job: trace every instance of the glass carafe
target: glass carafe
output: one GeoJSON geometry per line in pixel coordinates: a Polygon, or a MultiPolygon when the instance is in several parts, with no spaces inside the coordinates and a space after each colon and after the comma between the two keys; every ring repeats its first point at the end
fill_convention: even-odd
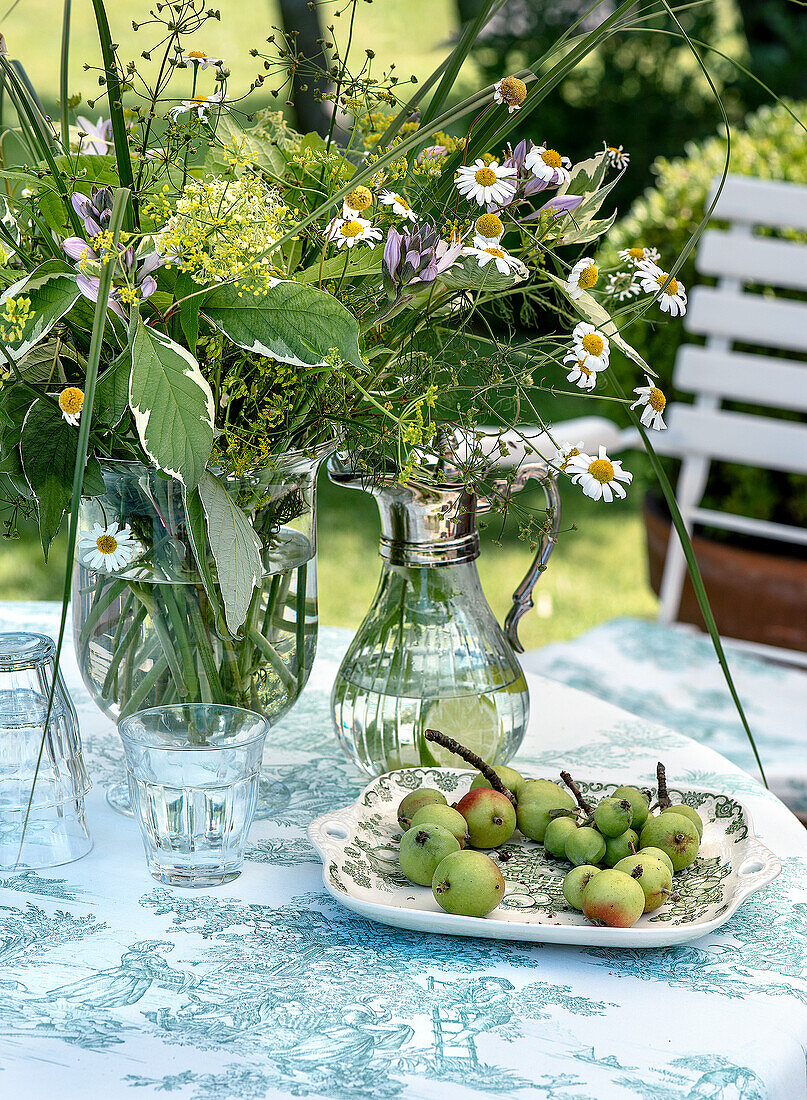
{"type": "Polygon", "coordinates": [[[531,476],[542,481],[549,509],[547,527],[530,570],[516,590],[512,608],[502,629],[487,603],[475,565],[480,549],[475,517],[490,507],[490,500],[469,492],[462,484],[425,485],[413,481],[403,486],[392,480],[373,481],[331,460],[328,473],[335,483],[368,491],[377,499],[381,517],[381,576],[373,603],[358,630],[339,669],[332,694],[332,714],[341,745],[349,757],[367,774],[375,775],[401,767],[460,764],[456,756],[424,739],[425,730],[435,728],[461,741],[490,763],[502,764],[513,758],[525,734],[529,713],[528,686],[516,655],[521,649],[517,633],[518,620],[532,605],[531,592],[555,544],[561,510],[553,471],[542,460],[525,464],[500,487],[510,492],[520,489],[531,476]]]}

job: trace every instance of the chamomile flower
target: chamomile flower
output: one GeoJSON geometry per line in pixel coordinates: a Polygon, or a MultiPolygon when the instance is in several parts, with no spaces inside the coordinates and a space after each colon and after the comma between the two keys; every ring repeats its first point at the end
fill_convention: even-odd
{"type": "Polygon", "coordinates": [[[224,92],[218,92],[210,95],[199,94],[188,100],[184,100],[178,105],[170,109],[169,113],[174,119],[180,114],[186,112],[195,112],[199,120],[206,120],[208,112],[217,109],[222,109],[224,104],[229,98],[224,92]]]}
{"type": "Polygon", "coordinates": [[[195,51],[180,54],[177,60],[184,65],[188,65],[192,64],[200,69],[205,69],[212,66],[219,67],[225,64],[225,58],[211,56],[201,51],[195,51]]]}
{"type": "Polygon", "coordinates": [[[631,405],[631,409],[642,407],[640,418],[641,423],[656,430],[663,430],[667,427],[663,420],[663,413],[667,402],[664,393],[652,383],[651,379],[646,376],[647,386],[634,388],[634,393],[638,395],[637,400],[631,405]]]}
{"type": "Polygon", "coordinates": [[[525,100],[527,93],[527,86],[520,78],[509,76],[497,82],[494,86],[494,102],[498,104],[507,105],[510,114],[519,109],[525,100]]]}
{"type": "Polygon", "coordinates": [[[569,181],[571,164],[569,158],[561,156],[558,152],[543,145],[531,147],[525,158],[524,165],[536,178],[551,184],[559,185],[569,181]]]}
{"type": "Polygon", "coordinates": [[[619,257],[624,261],[636,267],[643,261],[650,261],[656,264],[661,256],[657,249],[652,247],[634,246],[634,247],[623,249],[618,252],[619,257]]]}
{"type": "Polygon", "coordinates": [[[500,218],[495,213],[485,213],[477,219],[475,226],[474,247],[484,248],[498,245],[504,233],[504,226],[500,218]]]}
{"type": "Polygon", "coordinates": [[[587,363],[588,356],[573,350],[564,355],[564,363],[572,367],[566,377],[568,381],[574,384],[580,389],[591,390],[595,388],[598,371],[593,367],[589,367],[587,363]]]}
{"type": "Polygon", "coordinates": [[[114,572],[129,564],[141,551],[141,546],[133,536],[128,525],[120,527],[117,521],[106,527],[96,522],[91,532],[84,532],[79,535],[78,546],[79,558],[82,564],[91,569],[98,571],[114,572]]]}
{"type": "Polygon", "coordinates": [[[459,193],[482,206],[507,205],[512,199],[516,190],[515,177],[518,171],[512,167],[500,166],[495,159],[488,164],[480,157],[470,166],[463,166],[457,171],[455,182],[459,193]]]}
{"type": "Polygon", "coordinates": [[[343,207],[342,214],[343,218],[348,219],[356,217],[372,205],[372,192],[366,187],[362,185],[357,185],[353,190],[348,193],[343,201],[343,207]]]}
{"type": "Polygon", "coordinates": [[[648,260],[640,262],[637,266],[637,275],[644,291],[657,296],[660,309],[672,316],[684,316],[687,306],[687,297],[684,285],[675,278],[671,277],[653,262],[648,260]]]}
{"type": "Polygon", "coordinates": [[[559,445],[556,457],[559,471],[565,472],[570,462],[575,458],[582,453],[585,445],[582,440],[575,444],[568,442],[563,442],[559,445]]]}
{"type": "Polygon", "coordinates": [[[585,257],[576,263],[569,274],[566,285],[569,296],[573,299],[578,299],[584,291],[588,291],[596,285],[599,277],[599,270],[591,257],[585,257]]]}
{"type": "Polygon", "coordinates": [[[480,268],[486,267],[489,263],[493,262],[500,273],[504,275],[511,274],[520,280],[526,278],[528,274],[528,270],[521,260],[509,254],[496,245],[481,247],[471,247],[463,249],[463,255],[476,257],[480,268]]]}
{"type": "Polygon", "coordinates": [[[618,301],[625,301],[640,294],[642,289],[640,283],[636,280],[634,271],[622,271],[608,276],[608,281],[604,292],[618,301]]]}
{"type": "Polygon", "coordinates": [[[406,199],[395,193],[386,190],[381,192],[380,200],[383,204],[391,207],[394,214],[408,219],[415,223],[418,219],[418,216],[412,209],[406,199]]]}
{"type": "Polygon", "coordinates": [[[83,408],[85,397],[84,393],[79,387],[67,387],[60,392],[58,399],[58,404],[63,417],[68,424],[75,427],[79,425],[80,416],[83,408]]]}
{"type": "Polygon", "coordinates": [[[575,352],[586,357],[586,366],[598,370],[603,370],[609,365],[610,347],[608,338],[599,331],[592,325],[586,322],[580,322],[575,327],[572,334],[575,352]]]}
{"type": "Polygon", "coordinates": [[[615,495],[623,499],[627,495],[621,483],[630,484],[633,474],[622,469],[621,461],[609,459],[604,446],[600,446],[597,458],[582,452],[569,461],[566,472],[571,476],[572,483],[580,485],[585,495],[595,500],[603,499],[607,502],[613,501],[615,495]]]}
{"type": "Polygon", "coordinates": [[[373,241],[381,239],[382,234],[381,230],[373,226],[369,220],[358,217],[354,218],[334,218],[326,230],[326,237],[329,241],[336,242],[338,247],[352,248],[357,243],[366,243],[375,248],[373,241]]]}
{"type": "Polygon", "coordinates": [[[624,151],[622,145],[614,146],[609,146],[607,142],[603,142],[603,151],[611,168],[622,170],[628,166],[630,159],[630,155],[624,151]]]}

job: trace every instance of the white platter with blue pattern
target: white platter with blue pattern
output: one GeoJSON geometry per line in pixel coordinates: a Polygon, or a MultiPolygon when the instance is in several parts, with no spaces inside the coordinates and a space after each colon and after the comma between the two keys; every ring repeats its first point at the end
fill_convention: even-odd
{"type": "MultiPolygon", "coordinates": [[[[546,855],[542,847],[518,834],[491,857],[498,861],[507,885],[501,905],[486,918],[452,915],[440,910],[429,888],[415,885],[403,876],[396,858],[401,831],[395,812],[404,795],[421,786],[438,787],[451,805],[467,791],[476,772],[435,767],[397,770],[375,778],[352,805],[314,819],[307,833],[323,862],[323,882],[328,892],[344,906],[365,917],[390,926],[432,933],[523,941],[634,948],[656,948],[680,944],[705,936],[724,925],[747,897],[774,880],[781,870],[780,860],[754,836],[751,819],[744,805],[729,795],[692,787],[669,787],[674,802],[683,801],[695,807],[704,819],[704,836],[695,863],[674,877],[675,898],[656,911],[643,916],[631,929],[595,927],[564,901],[561,884],[569,865],[546,855]]],[[[582,792],[596,800],[606,796],[620,784],[599,782],[575,775],[582,792]]]]}

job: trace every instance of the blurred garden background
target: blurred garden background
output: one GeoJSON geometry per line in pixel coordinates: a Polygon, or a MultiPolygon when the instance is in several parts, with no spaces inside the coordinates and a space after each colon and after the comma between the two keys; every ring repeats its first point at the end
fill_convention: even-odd
{"type": "MultiPolygon", "coordinates": [[[[671,263],[699,222],[712,178],[722,170],[727,143],[721,109],[690,51],[664,14],[648,17],[651,5],[636,4],[636,30],[608,41],[544,102],[539,115],[521,120],[520,135],[546,141],[576,161],[599,150],[604,140],[631,153],[630,168],[612,197],[619,216],[613,248],[636,244],[655,245],[671,263]]],[[[807,143],[796,122],[747,71],[787,101],[794,113],[807,123],[807,7],[795,0],[710,0],[680,6],[680,21],[700,48],[732,128],[732,172],[807,182],[807,143]]],[[[548,571],[536,591],[536,611],[523,621],[522,638],[527,648],[578,635],[595,623],[620,615],[652,617],[656,600],[648,585],[641,505],[651,479],[639,455],[622,456],[636,476],[627,500],[609,505],[587,501],[576,489],[565,487],[563,535],[548,571]]],[[[319,527],[322,622],[355,627],[372,599],[376,576],[377,519],[374,502],[331,485],[322,477],[319,527]]],[[[425,78],[446,55],[459,29],[477,11],[475,0],[365,0],[357,5],[352,49],[374,51],[373,66],[386,69],[394,59],[400,79],[425,78]]],[[[512,0],[484,31],[456,89],[458,96],[532,62],[562,30],[592,7],[586,0],[512,0]]],[[[222,0],[220,22],[210,22],[207,51],[225,57],[234,94],[247,88],[260,69],[249,53],[272,33],[272,26],[297,27],[315,44],[318,33],[305,0],[222,0]]],[[[0,15],[0,26],[9,54],[21,62],[46,109],[56,114],[62,5],[60,0],[15,0],[0,15]]],[[[31,524],[22,523],[20,540],[0,543],[0,599],[60,599],[64,547],[57,543],[46,566],[31,524]]],[[[718,470],[709,492],[740,494],[733,507],[765,518],[807,523],[807,484],[747,470],[718,470]]],[[[493,608],[502,616],[530,558],[530,547],[518,538],[517,523],[494,521],[486,528],[480,572],[493,608]]],[[[73,0],[69,94],[98,95],[96,32],[89,0],[73,0]]],[[[675,353],[684,333],[680,323],[654,327],[647,321],[632,326],[629,338],[655,368],[667,390],[675,353]]],[[[121,58],[140,57],[150,44],[145,0],[119,0],[108,9],[121,58]]],[[[597,412],[613,415],[613,409],[543,393],[544,418],[550,422],[597,412]]],[[[322,5],[321,34],[346,43],[350,5],[322,5]]],[[[606,1],[583,21],[587,31],[613,9],[606,1]]],[[[679,274],[689,288],[695,276],[691,258],[679,274]]],[[[273,102],[259,89],[248,102],[255,108],[273,102]]],[[[522,503],[539,508],[538,495],[523,494],[522,503]]],[[[77,112],[97,117],[83,102],[77,112]]],[[[641,383],[630,369],[630,388],[641,383]]],[[[516,314],[502,321],[520,323],[516,314]]]]}

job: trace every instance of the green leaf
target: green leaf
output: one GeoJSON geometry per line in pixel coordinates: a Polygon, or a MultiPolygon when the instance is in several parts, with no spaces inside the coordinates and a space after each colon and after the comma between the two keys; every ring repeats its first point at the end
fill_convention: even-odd
{"type": "Polygon", "coordinates": [[[620,335],[615,323],[605,309],[587,292],[583,291],[578,298],[572,298],[567,289],[565,280],[560,278],[547,271],[546,276],[563,292],[579,315],[597,327],[599,331],[606,335],[612,344],[650,376],[655,377],[656,372],[651,369],[639,353],[620,335]]]}
{"type": "Polygon", "coordinates": [[[262,577],[261,544],[247,517],[230,496],[223,484],[210,471],[204,471],[198,487],[205,514],[209,544],[217,567],[219,587],[224,604],[226,622],[231,633],[236,633],[244,624],[254,592],[262,577]]]}
{"type": "Polygon", "coordinates": [[[363,364],[358,343],[358,324],[352,314],[333,296],[323,291],[293,282],[281,282],[268,291],[265,297],[242,291],[226,283],[213,289],[205,300],[203,312],[214,325],[235,344],[254,353],[273,357],[283,362],[306,366],[324,365],[326,356],[331,349],[336,348],[344,360],[358,366],[363,364]]]}
{"type": "MultiPolygon", "coordinates": [[[[382,258],[380,250],[363,248],[355,249],[349,250],[349,261],[346,276],[352,278],[381,274],[382,258]]],[[[319,262],[295,275],[296,280],[304,284],[311,284],[318,283],[321,274],[323,281],[340,278],[345,268],[345,256],[341,254],[326,259],[322,265],[321,272],[319,262]]]]}
{"type": "Polygon", "coordinates": [[[180,271],[177,277],[174,288],[174,297],[180,304],[179,320],[181,328],[189,349],[195,354],[196,345],[198,341],[198,317],[203,296],[197,292],[201,289],[188,272],[180,271]]]}
{"type": "Polygon", "coordinates": [[[40,397],[31,406],[22,429],[20,448],[22,465],[26,480],[36,498],[41,541],[46,561],[51,544],[61,525],[62,517],[70,505],[74,469],[78,452],[78,431],[64,420],[56,406],[40,397]]]}
{"type": "Polygon", "coordinates": [[[191,490],[184,488],[183,494],[188,534],[196,563],[213,610],[222,629],[225,629],[225,617],[220,594],[213,569],[211,567],[211,551],[208,541],[204,508],[198,487],[191,490]]]}
{"type": "Polygon", "coordinates": [[[114,429],[120,424],[129,409],[129,386],[131,371],[131,361],[128,355],[122,357],[102,375],[98,379],[94,407],[94,416],[100,424],[114,429]]]}
{"type": "MultiPolygon", "coordinates": [[[[266,135],[254,130],[243,130],[229,113],[221,112],[216,129],[216,137],[224,143],[251,158],[254,165],[271,176],[282,177],[286,167],[286,159],[275,143],[266,135]]],[[[205,159],[205,165],[210,171],[223,176],[231,176],[234,170],[227,160],[227,150],[215,144],[209,150],[205,159]]]]}
{"type": "Polygon", "coordinates": [[[591,217],[585,217],[575,224],[574,212],[569,215],[570,226],[568,231],[564,231],[557,242],[564,245],[590,243],[602,237],[612,226],[617,216],[616,210],[610,216],[602,219],[595,219],[591,217]]]}
{"type": "Polygon", "coordinates": [[[440,280],[449,289],[466,289],[475,291],[484,290],[492,291],[512,288],[518,281],[524,281],[511,274],[503,274],[495,267],[495,262],[491,261],[484,267],[480,267],[476,258],[470,256],[464,258],[440,276],[440,280]]]}
{"type": "Polygon", "coordinates": [[[129,386],[129,402],[143,448],[158,468],[190,487],[198,484],[210,456],[213,439],[214,408],[211,390],[191,352],[139,320],[133,346],[133,360],[129,386]]]}
{"type": "Polygon", "coordinates": [[[80,296],[75,275],[61,260],[53,259],[42,264],[30,274],[11,285],[0,296],[0,309],[8,298],[25,297],[30,299],[30,315],[19,340],[6,346],[16,362],[29,352],[73,306],[80,296]]]}
{"type": "Polygon", "coordinates": [[[593,157],[574,165],[570,172],[570,178],[567,183],[558,188],[556,195],[583,195],[595,191],[602,185],[607,167],[607,160],[603,152],[593,157]]]}

